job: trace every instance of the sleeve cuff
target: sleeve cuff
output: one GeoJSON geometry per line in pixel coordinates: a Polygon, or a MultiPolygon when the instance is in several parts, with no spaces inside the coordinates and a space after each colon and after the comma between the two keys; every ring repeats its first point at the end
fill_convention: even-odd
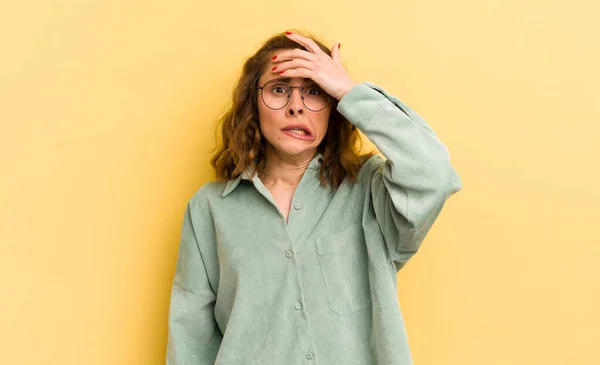
{"type": "Polygon", "coordinates": [[[343,116],[360,129],[361,124],[367,123],[381,111],[381,106],[388,104],[393,107],[393,102],[389,99],[384,91],[373,84],[369,82],[364,82],[356,85],[340,100],[336,108],[343,116]]]}

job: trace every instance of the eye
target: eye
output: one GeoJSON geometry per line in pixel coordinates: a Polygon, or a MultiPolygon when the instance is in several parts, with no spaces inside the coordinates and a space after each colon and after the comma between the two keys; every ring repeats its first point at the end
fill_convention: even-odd
{"type": "Polygon", "coordinates": [[[271,88],[271,93],[273,93],[275,95],[279,95],[286,94],[288,93],[288,89],[285,85],[281,84],[276,84],[278,85],[273,85],[271,88]]]}
{"type": "Polygon", "coordinates": [[[311,95],[316,95],[314,96],[320,95],[322,94],[322,90],[316,85],[311,85],[305,88],[305,93],[311,95]]]}

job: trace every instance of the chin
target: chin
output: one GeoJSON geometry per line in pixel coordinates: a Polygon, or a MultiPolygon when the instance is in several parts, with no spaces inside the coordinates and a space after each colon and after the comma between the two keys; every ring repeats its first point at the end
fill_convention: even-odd
{"type": "Polygon", "coordinates": [[[304,154],[312,151],[316,152],[316,146],[311,146],[305,145],[303,146],[297,143],[287,143],[274,147],[278,153],[281,153],[294,156],[304,154]]]}

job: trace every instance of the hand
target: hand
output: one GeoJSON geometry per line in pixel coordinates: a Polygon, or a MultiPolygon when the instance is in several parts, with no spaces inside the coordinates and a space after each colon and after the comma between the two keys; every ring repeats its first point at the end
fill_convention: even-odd
{"type": "Polygon", "coordinates": [[[305,47],[308,51],[298,49],[281,51],[275,54],[273,61],[275,64],[275,69],[271,72],[280,74],[287,77],[292,77],[309,78],[319,85],[323,90],[333,97],[339,100],[358,83],[349,76],[340,59],[339,44],[335,44],[331,50],[331,57],[321,50],[317,44],[311,39],[295,33],[286,34],[288,38],[305,47]]]}

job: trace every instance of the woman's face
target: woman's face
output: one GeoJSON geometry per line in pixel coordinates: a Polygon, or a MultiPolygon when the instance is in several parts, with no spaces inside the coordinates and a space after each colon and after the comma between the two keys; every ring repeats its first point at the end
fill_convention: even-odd
{"type": "MultiPolygon", "coordinates": [[[[291,88],[291,97],[288,103],[282,108],[275,110],[266,106],[265,101],[270,102],[272,107],[279,108],[287,99],[286,89],[276,85],[285,84],[289,86],[299,86],[304,87],[315,84],[310,79],[296,78],[288,78],[271,70],[275,65],[270,61],[259,80],[258,86],[264,87],[264,101],[259,90],[258,103],[258,110],[259,122],[262,134],[267,142],[267,149],[273,148],[276,154],[290,157],[315,156],[317,148],[325,136],[332,107],[330,101],[323,110],[315,112],[308,109],[304,104],[301,97],[301,90],[297,88],[291,88]]],[[[307,95],[305,102],[313,109],[318,109],[311,106],[311,96],[307,95]]],[[[312,95],[317,95],[319,88],[306,90],[312,95]]]]}

